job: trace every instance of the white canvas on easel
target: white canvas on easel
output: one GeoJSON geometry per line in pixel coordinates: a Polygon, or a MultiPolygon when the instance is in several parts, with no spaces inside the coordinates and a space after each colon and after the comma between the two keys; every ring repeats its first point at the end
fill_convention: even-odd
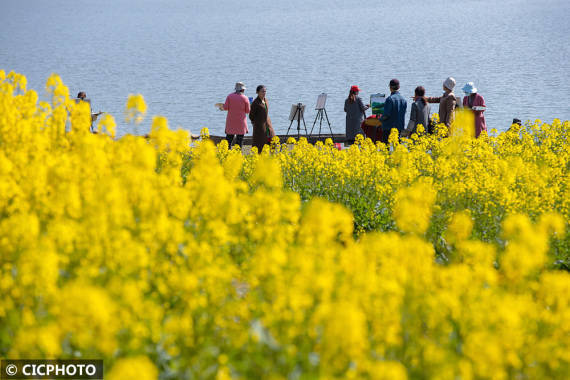
{"type": "Polygon", "coordinates": [[[320,110],[325,108],[325,106],[327,98],[327,94],[326,93],[322,93],[318,96],[316,105],[315,110],[320,110]]]}
{"type": "Polygon", "coordinates": [[[326,118],[326,122],[328,125],[330,133],[330,138],[334,140],[334,136],[332,130],[325,107],[327,98],[327,93],[321,93],[318,97],[315,109],[317,112],[309,137],[313,136],[313,131],[318,121],[319,127],[318,138],[321,138],[322,125],[323,122],[326,118]]]}
{"type": "Polygon", "coordinates": [[[293,104],[290,111],[289,119],[290,121],[304,119],[304,115],[305,105],[301,105],[301,107],[300,112],[297,112],[298,104],[293,104]]]}

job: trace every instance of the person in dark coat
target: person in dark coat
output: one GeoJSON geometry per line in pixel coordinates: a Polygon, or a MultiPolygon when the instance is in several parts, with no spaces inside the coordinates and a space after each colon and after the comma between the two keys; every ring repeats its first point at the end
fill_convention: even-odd
{"type": "Polygon", "coordinates": [[[346,113],[346,144],[353,144],[357,135],[363,133],[361,125],[366,116],[365,112],[369,107],[369,105],[364,105],[361,99],[358,95],[360,91],[358,86],[351,86],[348,98],[345,101],[344,110],[346,113]]]}
{"type": "Polygon", "coordinates": [[[382,141],[387,143],[391,129],[396,128],[401,136],[405,128],[405,115],[407,107],[407,103],[403,96],[399,93],[400,85],[398,79],[392,79],[389,84],[391,95],[386,100],[384,107],[384,112],[381,118],[383,134],[382,141]]]}
{"type": "Polygon", "coordinates": [[[260,84],[256,89],[257,97],[253,100],[249,116],[253,126],[253,141],[252,146],[257,147],[259,153],[261,153],[264,146],[270,142],[275,135],[270,118],[268,114],[268,104],[266,98],[266,87],[260,84]]]}

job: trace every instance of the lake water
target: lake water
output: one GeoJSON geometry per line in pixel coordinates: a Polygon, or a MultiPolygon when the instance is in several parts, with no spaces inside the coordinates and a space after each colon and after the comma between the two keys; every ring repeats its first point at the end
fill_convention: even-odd
{"type": "Polygon", "coordinates": [[[226,114],[215,109],[214,103],[223,101],[232,90],[236,81],[244,81],[248,87],[245,95],[254,97],[257,84],[266,84],[271,116],[277,132],[284,133],[289,125],[288,117],[291,104],[301,102],[308,106],[305,118],[310,130],[316,113],[314,109],[318,93],[328,93],[326,109],[334,132],[345,133],[343,105],[351,84],[360,85],[365,103],[371,93],[387,92],[390,78],[399,78],[403,96],[411,97],[416,86],[423,85],[431,97],[441,95],[442,80],[451,75],[457,79],[456,95],[467,81],[474,81],[487,103],[486,117],[489,128],[507,129],[513,118],[550,121],[555,118],[570,119],[569,95],[570,91],[570,2],[566,0],[427,0],[394,0],[359,2],[332,0],[300,0],[249,2],[230,0],[109,0],[85,1],[1,0],[0,5],[0,68],[26,74],[29,87],[43,92],[45,81],[52,71],[60,74],[74,97],[82,89],[92,99],[93,109],[109,112],[118,120],[118,134],[148,132],[152,115],[166,115],[172,128],[181,127],[197,134],[204,125],[214,134],[223,134],[226,114]],[[129,93],[142,93],[148,104],[148,118],[137,128],[123,121],[123,110],[129,93]]]}

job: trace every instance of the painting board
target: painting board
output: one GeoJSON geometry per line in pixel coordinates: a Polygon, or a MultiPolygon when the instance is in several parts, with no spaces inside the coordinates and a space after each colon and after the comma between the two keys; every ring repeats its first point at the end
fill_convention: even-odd
{"type": "Polygon", "coordinates": [[[327,98],[327,94],[326,93],[322,93],[318,96],[316,105],[315,110],[320,110],[325,108],[325,106],[327,98]]]}
{"type": "Polygon", "coordinates": [[[296,120],[300,120],[299,117],[302,119],[304,119],[304,115],[305,105],[301,105],[301,112],[296,114],[296,109],[297,111],[298,104],[293,104],[291,107],[289,118],[290,121],[296,120]]]}
{"type": "Polygon", "coordinates": [[[370,97],[370,104],[373,116],[374,115],[378,115],[383,113],[384,111],[384,105],[386,98],[386,94],[378,93],[376,94],[371,94],[370,97]]]}
{"type": "Polygon", "coordinates": [[[291,112],[289,112],[289,121],[298,120],[300,116],[302,120],[303,119],[305,118],[305,106],[303,103],[301,106],[301,111],[302,112],[298,113],[297,112],[297,104],[292,104],[291,107],[291,112]],[[297,113],[297,114],[295,116],[295,113],[297,113]]]}

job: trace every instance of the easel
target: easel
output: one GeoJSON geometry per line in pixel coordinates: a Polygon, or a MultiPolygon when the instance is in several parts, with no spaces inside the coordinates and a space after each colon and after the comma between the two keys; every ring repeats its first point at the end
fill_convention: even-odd
{"type": "Polygon", "coordinates": [[[287,136],[288,138],[290,129],[294,121],[297,120],[297,130],[298,134],[297,139],[300,139],[300,132],[301,128],[300,127],[301,119],[302,119],[305,130],[305,136],[307,136],[307,130],[304,118],[304,110],[305,106],[301,103],[297,103],[296,105],[292,105],[291,111],[290,114],[289,119],[291,122],[287,131],[286,138],[287,136]]]}
{"type": "Polygon", "coordinates": [[[334,143],[334,137],[329,119],[325,107],[326,102],[327,94],[323,93],[318,96],[317,103],[315,110],[318,111],[313,124],[309,137],[311,137],[315,126],[318,120],[319,122],[319,129],[318,140],[321,136],[322,125],[324,118],[329,126],[330,136],[334,143]]]}

